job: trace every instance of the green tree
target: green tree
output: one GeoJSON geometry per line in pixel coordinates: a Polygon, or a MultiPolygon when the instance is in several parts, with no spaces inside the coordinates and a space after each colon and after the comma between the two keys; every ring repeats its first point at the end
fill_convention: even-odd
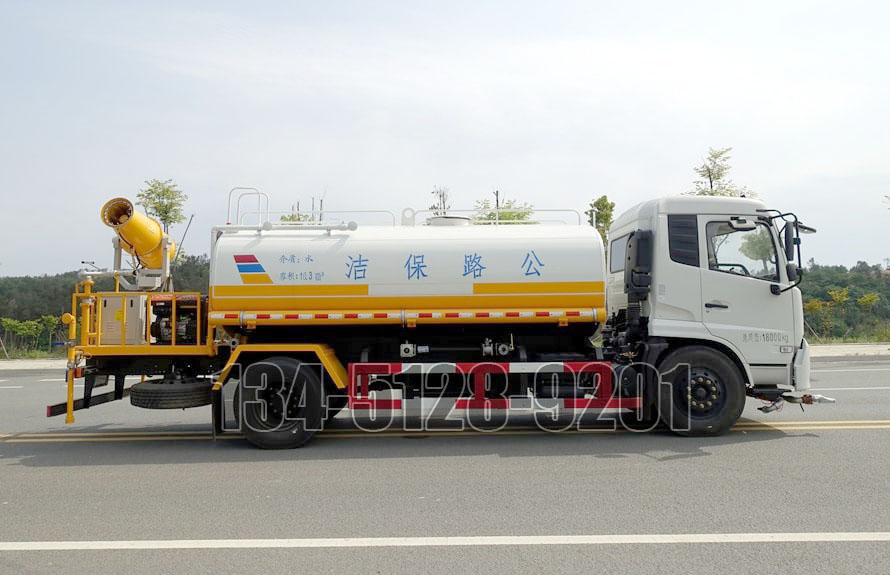
{"type": "Polygon", "coordinates": [[[479,222],[490,221],[528,221],[533,211],[533,205],[513,199],[506,200],[500,203],[499,212],[492,208],[490,200],[486,199],[481,199],[476,201],[474,206],[475,214],[472,219],[479,222]]]}
{"type": "Polygon", "coordinates": [[[589,204],[589,209],[583,213],[588,216],[588,223],[597,229],[601,236],[604,244],[606,244],[608,231],[612,223],[615,203],[610,201],[606,195],[603,195],[598,198],[589,204]]]}
{"type": "Polygon", "coordinates": [[[873,311],[875,308],[880,298],[880,294],[876,292],[867,292],[856,299],[858,305],[862,308],[867,311],[873,311]]]}
{"type": "Polygon", "coordinates": [[[309,221],[311,218],[311,216],[298,211],[295,211],[289,214],[285,214],[280,217],[280,222],[300,222],[309,221]]]}
{"type": "Polygon", "coordinates": [[[771,234],[764,226],[758,226],[758,231],[746,234],[739,250],[742,254],[751,259],[762,262],[763,268],[762,273],[766,274],[769,269],[769,263],[773,257],[774,251],[771,234]]]}
{"type": "Polygon", "coordinates": [[[209,258],[205,253],[201,255],[187,255],[180,259],[174,266],[172,271],[176,288],[178,291],[200,292],[203,294],[208,294],[209,276],[209,267],[210,263],[209,258]]]}
{"type": "Polygon", "coordinates": [[[728,176],[731,167],[730,162],[731,158],[730,153],[733,148],[709,148],[707,157],[701,165],[693,168],[700,179],[694,181],[694,188],[688,195],[723,196],[742,196],[753,197],[757,195],[745,187],[735,185],[728,176]]]}
{"type": "Polygon", "coordinates": [[[840,288],[828,290],[828,295],[830,296],[832,303],[836,305],[841,306],[845,305],[850,299],[849,287],[843,287],[845,288],[840,288]]]}
{"type": "Polygon", "coordinates": [[[140,190],[137,196],[138,203],[143,206],[148,215],[155,216],[161,223],[166,234],[170,225],[181,223],[185,220],[182,208],[188,196],[180,190],[172,179],[163,181],[155,179],[145,181],[146,188],[140,190]]]}
{"type": "Polygon", "coordinates": [[[51,351],[54,334],[60,324],[60,317],[55,315],[42,315],[39,320],[41,328],[41,332],[46,332],[47,336],[47,349],[51,351]]]}

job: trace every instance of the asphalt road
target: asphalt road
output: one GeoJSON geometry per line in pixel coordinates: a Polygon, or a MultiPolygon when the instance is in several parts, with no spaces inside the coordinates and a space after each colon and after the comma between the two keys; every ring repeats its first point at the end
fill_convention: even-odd
{"type": "Polygon", "coordinates": [[[63,573],[466,573],[890,573],[890,359],[822,360],[814,364],[814,388],[839,402],[764,415],[750,399],[741,423],[729,434],[716,438],[680,438],[664,431],[637,433],[593,430],[556,434],[530,429],[529,417],[513,419],[501,433],[427,432],[371,434],[358,431],[347,417],[302,450],[258,451],[237,437],[212,441],[209,437],[209,408],[167,412],[138,410],[121,401],[78,413],[75,425],[44,417],[45,405],[65,400],[62,373],[0,371],[0,574],[63,573]],[[59,550],[59,542],[71,542],[76,549],[59,550]],[[30,550],[11,550],[17,541],[30,550]]]}

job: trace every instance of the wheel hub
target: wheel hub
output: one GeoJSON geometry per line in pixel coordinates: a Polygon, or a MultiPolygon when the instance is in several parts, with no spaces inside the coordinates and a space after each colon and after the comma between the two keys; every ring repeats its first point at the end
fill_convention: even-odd
{"type": "Polygon", "coordinates": [[[705,415],[719,406],[722,402],[722,385],[713,374],[707,370],[699,369],[694,369],[689,381],[686,386],[687,394],[687,398],[690,408],[694,415],[705,415]]]}

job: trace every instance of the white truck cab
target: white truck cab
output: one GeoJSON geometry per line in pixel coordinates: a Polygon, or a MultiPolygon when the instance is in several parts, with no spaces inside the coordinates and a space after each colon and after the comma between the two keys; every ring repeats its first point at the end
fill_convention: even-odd
{"type": "MultiPolygon", "coordinates": [[[[608,344],[631,353],[633,347],[659,345],[658,353],[636,354],[638,362],[661,357],[674,348],[703,349],[728,358],[742,374],[747,395],[781,403],[784,393],[809,389],[809,349],[803,333],[803,309],[800,289],[799,232],[806,229],[793,214],[770,210],[763,201],[746,198],[682,196],[645,201],[619,216],[610,229],[607,271],[607,309],[611,320],[606,332],[608,344]]],[[[784,395],[784,401],[801,399],[784,395]]]]}

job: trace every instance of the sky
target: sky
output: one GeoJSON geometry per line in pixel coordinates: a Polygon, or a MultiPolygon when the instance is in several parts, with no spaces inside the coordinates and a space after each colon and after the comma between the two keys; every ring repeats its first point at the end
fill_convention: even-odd
{"type": "MultiPolygon", "coordinates": [[[[99,210],[110,197],[134,197],[147,178],[172,179],[190,196],[184,211],[195,216],[183,249],[194,254],[208,252],[211,226],[225,222],[227,192],[234,186],[256,187],[270,195],[272,210],[287,210],[298,201],[304,209],[324,193],[326,210],[426,208],[436,185],[449,188],[454,208],[468,208],[494,191],[541,208],[585,209],[592,199],[606,193],[620,212],[645,199],[688,192],[708,147],[732,147],[732,179],[754,191],[773,208],[795,212],[819,234],[804,237],[803,256],[822,264],[883,263],[890,253],[890,91],[890,5],[879,2],[521,2],[225,2],[35,2],[0,0],[0,276],[50,274],[80,268],[82,259],[111,266],[111,231],[99,221],[99,210]]],[[[185,226],[171,230],[177,241],[185,226]]]]}

